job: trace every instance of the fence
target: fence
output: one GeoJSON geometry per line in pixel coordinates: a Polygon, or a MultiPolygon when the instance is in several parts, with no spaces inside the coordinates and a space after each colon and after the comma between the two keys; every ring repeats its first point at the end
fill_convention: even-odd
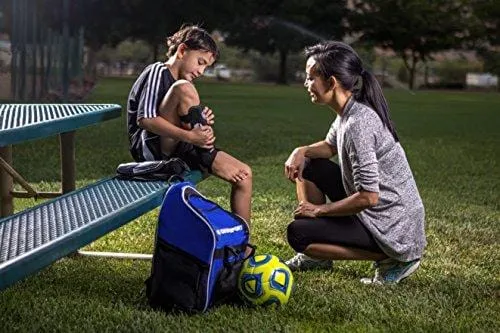
{"type": "Polygon", "coordinates": [[[6,0],[3,10],[3,24],[4,34],[9,40],[3,40],[4,46],[10,43],[10,59],[6,56],[2,64],[10,63],[10,70],[5,68],[2,72],[2,81],[5,82],[10,79],[10,99],[16,101],[35,101],[48,98],[49,95],[55,96],[62,101],[68,101],[71,85],[78,85],[82,83],[82,71],[84,40],[84,30],[77,20],[72,20],[72,13],[78,6],[79,0],[6,0]]]}

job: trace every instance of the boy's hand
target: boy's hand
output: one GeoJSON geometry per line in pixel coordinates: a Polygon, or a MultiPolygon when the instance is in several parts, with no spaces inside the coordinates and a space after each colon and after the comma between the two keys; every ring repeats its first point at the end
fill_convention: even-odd
{"type": "Polygon", "coordinates": [[[208,107],[205,106],[202,112],[203,117],[206,119],[208,125],[212,126],[214,123],[214,119],[215,117],[212,110],[208,107]]]}
{"type": "Polygon", "coordinates": [[[213,130],[210,126],[207,125],[203,126],[196,127],[188,132],[189,138],[189,143],[202,148],[209,149],[214,147],[215,138],[213,130]]]}

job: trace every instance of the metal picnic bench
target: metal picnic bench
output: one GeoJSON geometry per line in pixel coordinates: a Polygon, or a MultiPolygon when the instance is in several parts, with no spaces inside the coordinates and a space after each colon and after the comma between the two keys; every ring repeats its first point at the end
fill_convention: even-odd
{"type": "MultiPolygon", "coordinates": [[[[169,184],[163,181],[140,181],[120,180],[113,177],[106,178],[75,191],[74,142],[74,131],[79,128],[120,116],[121,106],[112,104],[2,104],[0,108],[0,191],[1,208],[0,229],[0,291],[57,260],[74,252],[102,236],[160,205],[169,184]],[[55,134],[59,134],[61,138],[62,193],[37,193],[12,167],[12,155],[10,145],[55,134]],[[53,199],[13,215],[12,197],[44,197],[53,199]],[[13,178],[25,188],[27,192],[16,192],[12,190],[13,178]]],[[[185,179],[197,183],[201,178],[201,174],[196,171],[184,175],[185,179]]]]}

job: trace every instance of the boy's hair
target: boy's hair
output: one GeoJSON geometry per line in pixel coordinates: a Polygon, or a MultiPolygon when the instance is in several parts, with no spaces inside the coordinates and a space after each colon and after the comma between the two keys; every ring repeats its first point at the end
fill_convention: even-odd
{"type": "Polygon", "coordinates": [[[189,50],[201,50],[211,52],[213,55],[216,61],[219,55],[219,51],[217,46],[214,40],[206,30],[195,25],[187,25],[180,28],[175,34],[167,38],[167,46],[168,50],[166,54],[167,58],[173,56],[181,43],[185,44],[189,50]]]}

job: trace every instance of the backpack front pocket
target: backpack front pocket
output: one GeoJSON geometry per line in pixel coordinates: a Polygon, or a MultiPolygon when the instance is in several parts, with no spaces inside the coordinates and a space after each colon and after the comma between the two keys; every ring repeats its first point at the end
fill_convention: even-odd
{"type": "Polygon", "coordinates": [[[151,276],[147,281],[147,295],[151,306],[155,308],[161,308],[167,311],[179,308],[184,311],[191,312],[203,311],[206,307],[207,295],[207,279],[209,266],[197,258],[171,245],[166,243],[159,238],[153,258],[153,270],[151,276]]]}

